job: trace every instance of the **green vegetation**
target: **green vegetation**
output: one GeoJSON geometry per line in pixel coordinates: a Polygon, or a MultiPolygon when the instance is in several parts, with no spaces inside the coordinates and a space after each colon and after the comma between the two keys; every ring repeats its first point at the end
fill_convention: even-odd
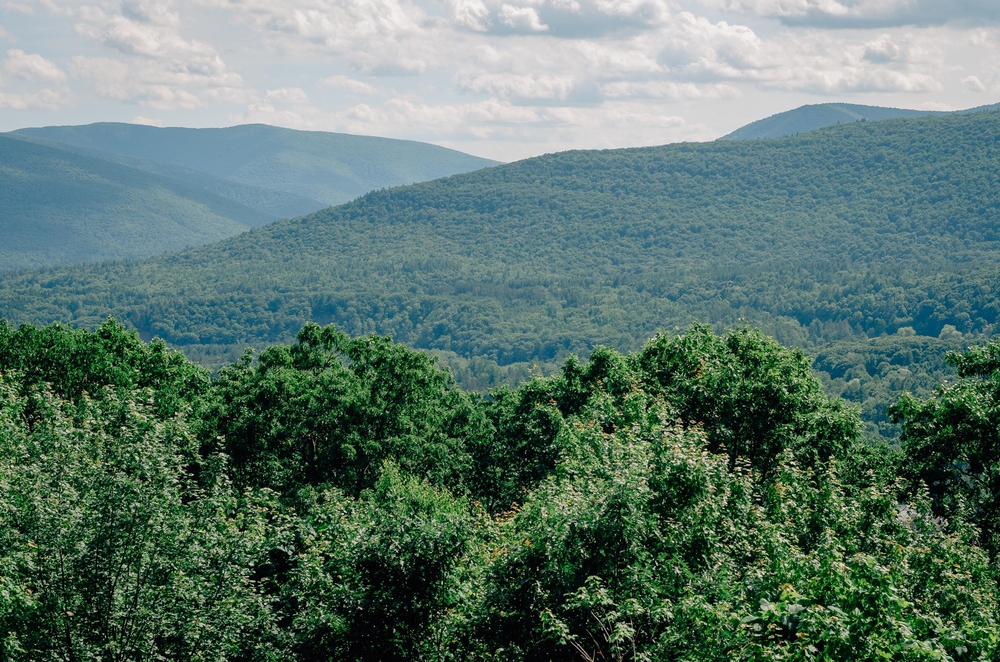
{"type": "Polygon", "coordinates": [[[857,412],[824,395],[804,356],[747,327],[720,336],[704,325],[657,336],[629,355],[598,347],[587,362],[568,358],[555,375],[477,395],[463,392],[432,359],[380,336],[351,337],[331,326],[306,325],[291,346],[274,346],[225,368],[214,378],[159,341],[147,344],[109,319],[95,331],[0,325],[0,660],[372,661],[769,660],[993,660],[1000,652],[996,523],[1000,373],[1000,342],[954,357],[961,381],[925,401],[908,396],[892,412],[904,429],[902,451],[861,439],[857,412]]]}
{"type": "Polygon", "coordinates": [[[0,313],[15,323],[64,322],[93,329],[110,314],[136,328],[147,339],[157,336],[213,370],[238,359],[244,346],[290,341],[305,322],[331,323],[355,336],[379,332],[414,347],[438,353],[470,386],[492,386],[524,378],[536,364],[544,373],[554,371],[571,352],[586,356],[601,343],[632,352],[657,331],[680,329],[699,319],[720,330],[751,322],[784,343],[824,357],[817,365],[833,391],[862,404],[870,430],[891,436],[895,431],[885,412],[903,387],[927,394],[948,373],[940,358],[944,350],[960,349],[994,333],[1000,311],[997,259],[1000,248],[1000,113],[984,113],[842,125],[790,138],[674,145],[640,149],[555,154],[408,187],[373,192],[353,202],[299,219],[279,222],[218,243],[152,259],[11,273],[0,276],[0,313]]]}
{"type": "Polygon", "coordinates": [[[81,126],[47,127],[18,130],[15,135],[36,137],[124,157],[197,171],[234,183],[291,194],[323,203],[310,211],[329,205],[344,203],[372,190],[421,182],[491,166],[496,162],[421,142],[314,131],[299,131],[264,125],[244,125],[218,129],[162,128],[120,123],[98,123],[81,126]]]}
{"type": "Polygon", "coordinates": [[[1000,104],[989,105],[952,113],[944,111],[924,111],[870,106],[842,103],[828,103],[807,105],[753,122],[721,138],[723,140],[735,140],[769,138],[792,136],[830,126],[849,122],[972,113],[1000,109],[1000,104]]]}

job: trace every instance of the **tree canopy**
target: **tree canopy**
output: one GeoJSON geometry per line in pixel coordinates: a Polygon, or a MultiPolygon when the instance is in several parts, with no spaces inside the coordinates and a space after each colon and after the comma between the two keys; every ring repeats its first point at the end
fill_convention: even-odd
{"type": "Polygon", "coordinates": [[[249,354],[213,377],[159,342],[148,344],[110,319],[97,330],[0,325],[0,660],[343,660],[347,661],[426,660],[992,660],[1000,653],[1000,592],[995,514],[1000,346],[996,342],[952,358],[961,380],[927,400],[907,397],[892,411],[904,428],[902,451],[862,436],[857,410],[825,395],[802,353],[746,326],[720,336],[703,324],[653,338],[633,353],[598,347],[585,362],[571,356],[558,373],[481,394],[464,392],[434,359],[383,336],[353,337],[331,326],[306,325],[293,343],[249,354]]]}

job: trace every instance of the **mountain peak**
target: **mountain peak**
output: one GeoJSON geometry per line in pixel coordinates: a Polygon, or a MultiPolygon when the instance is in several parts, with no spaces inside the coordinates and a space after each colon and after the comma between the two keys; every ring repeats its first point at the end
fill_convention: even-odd
{"type": "Polygon", "coordinates": [[[943,111],[904,109],[844,103],[807,104],[748,124],[724,136],[719,140],[739,140],[784,137],[795,135],[847,122],[893,119],[954,114],[963,114],[1000,109],[1000,104],[995,104],[957,111],[943,111]]]}

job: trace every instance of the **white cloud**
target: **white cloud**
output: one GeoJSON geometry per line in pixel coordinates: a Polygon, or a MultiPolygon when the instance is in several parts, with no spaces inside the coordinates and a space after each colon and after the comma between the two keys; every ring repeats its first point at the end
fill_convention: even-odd
{"type": "Polygon", "coordinates": [[[874,63],[886,63],[896,61],[900,59],[902,52],[900,48],[892,39],[891,35],[883,34],[876,39],[865,44],[864,59],[874,63]]]}
{"type": "Polygon", "coordinates": [[[23,110],[54,110],[66,105],[69,101],[62,93],[45,88],[36,92],[26,93],[8,93],[0,92],[0,109],[23,110]]]}
{"type": "Polygon", "coordinates": [[[168,2],[160,1],[152,2],[148,0],[125,0],[121,5],[121,13],[123,17],[138,23],[172,27],[180,27],[180,15],[168,2]]]}
{"type": "Polygon", "coordinates": [[[963,85],[967,90],[975,92],[983,92],[987,91],[987,87],[978,77],[971,75],[961,81],[963,85]]]}
{"type": "Polygon", "coordinates": [[[797,105],[833,100],[914,107],[960,106],[965,94],[992,89],[1000,62],[1000,30],[995,22],[994,0],[806,0],[16,0],[35,13],[15,16],[18,35],[32,35],[9,70],[0,55],[4,114],[9,126],[21,122],[12,108],[64,107],[71,99],[108,109],[124,104],[142,107],[142,115],[195,124],[218,123],[220,118],[439,141],[509,157],[562,147],[608,146],[715,137],[742,123],[797,105]],[[933,26],[935,5],[955,10],[954,20],[942,28],[933,26]],[[21,24],[52,22],[52,30],[21,30],[21,24]],[[40,41],[40,33],[59,34],[60,43],[40,41]],[[919,15],[925,17],[906,28],[895,27],[919,15]]]}
{"type": "Polygon", "coordinates": [[[267,90],[265,97],[268,102],[284,104],[305,104],[309,102],[309,97],[301,88],[291,87],[279,88],[281,89],[267,90]]]}
{"type": "Polygon", "coordinates": [[[425,12],[417,6],[403,0],[292,0],[288,2],[271,0],[207,0],[207,2],[231,11],[239,18],[248,21],[260,32],[267,35],[277,45],[289,51],[315,50],[340,54],[346,53],[354,47],[364,48],[367,42],[377,45],[381,39],[420,33],[426,18],[425,12]]]}
{"type": "Polygon", "coordinates": [[[532,32],[540,32],[548,30],[548,26],[541,23],[538,12],[534,7],[522,7],[505,4],[502,5],[497,13],[499,22],[504,25],[515,30],[522,30],[532,32]]]}
{"type": "Polygon", "coordinates": [[[302,60],[315,57],[341,58],[347,66],[366,75],[383,76],[410,76],[423,74],[430,65],[429,59],[452,43],[444,32],[446,26],[438,19],[432,20],[423,9],[408,0],[291,0],[286,2],[273,0],[205,0],[206,4],[229,12],[236,24],[253,31],[256,40],[278,57],[290,57],[302,60]]]}
{"type": "Polygon", "coordinates": [[[230,70],[214,46],[204,41],[183,36],[182,12],[191,8],[188,0],[179,5],[157,0],[125,0],[119,4],[110,0],[99,0],[94,4],[86,4],[72,0],[39,0],[51,18],[69,20],[77,34],[104,47],[111,57],[75,56],[69,69],[74,77],[91,83],[98,97],[162,109],[194,109],[218,102],[245,103],[254,97],[253,91],[246,90],[242,77],[230,70]]]}
{"type": "Polygon", "coordinates": [[[162,120],[154,118],[150,118],[140,115],[135,115],[130,121],[131,123],[136,124],[159,127],[162,127],[164,124],[162,120]]]}
{"type": "Polygon", "coordinates": [[[892,26],[928,24],[941,24],[958,21],[1000,21],[1000,4],[992,0],[702,0],[701,4],[716,9],[767,17],[776,17],[791,25],[810,25],[832,28],[892,26]]]}
{"type": "Polygon", "coordinates": [[[159,109],[193,109],[202,107],[213,101],[236,103],[245,103],[253,95],[241,87],[242,79],[237,75],[224,73],[212,75],[182,66],[175,67],[155,61],[133,60],[128,62],[110,58],[89,58],[78,56],[72,60],[71,70],[74,76],[89,81],[101,97],[159,109]]]}
{"type": "Polygon", "coordinates": [[[479,93],[501,98],[552,100],[554,99],[565,100],[573,88],[574,80],[572,76],[536,75],[525,75],[509,73],[459,72],[455,79],[455,86],[462,91],[479,93]]]}
{"type": "Polygon", "coordinates": [[[404,56],[392,57],[385,53],[375,55],[358,53],[351,65],[352,67],[361,73],[372,76],[419,76],[426,71],[428,65],[425,61],[404,56]]]}
{"type": "Polygon", "coordinates": [[[527,33],[545,33],[568,38],[592,37],[636,30],[653,29],[664,24],[670,19],[673,2],[667,0],[442,0],[449,8],[453,26],[477,32],[508,34],[512,32],[527,33]]]}
{"type": "Polygon", "coordinates": [[[716,23],[689,13],[682,13],[668,31],[671,40],[658,59],[678,78],[699,81],[742,81],[773,89],[796,90],[823,94],[873,92],[933,92],[943,88],[934,76],[927,72],[926,61],[937,56],[932,52],[909,43],[913,38],[900,42],[886,33],[862,43],[853,43],[816,31],[807,31],[801,34],[785,33],[770,39],[763,39],[748,27],[721,22],[716,23]]]}
{"type": "Polygon", "coordinates": [[[181,65],[190,70],[195,70],[207,75],[213,75],[225,70],[225,64],[212,46],[197,41],[184,39],[177,32],[174,26],[138,22],[124,16],[114,16],[105,24],[99,28],[99,37],[104,44],[126,55],[136,55],[151,59],[170,60],[181,65]]]}
{"type": "Polygon", "coordinates": [[[740,96],[739,90],[733,85],[728,83],[717,83],[702,85],[697,85],[693,83],[678,83],[670,81],[620,81],[601,85],[601,93],[604,98],[615,99],[641,98],[674,100],[689,99],[720,99],[735,98],[740,96]]]}
{"type": "Polygon", "coordinates": [[[10,11],[26,15],[32,15],[34,11],[33,7],[28,4],[10,1],[10,2],[5,3],[4,7],[6,11],[10,11]]]}
{"type": "Polygon", "coordinates": [[[460,26],[476,31],[483,32],[488,29],[489,23],[490,10],[482,0],[449,0],[449,4],[451,11],[453,20],[460,26]]]}
{"type": "Polygon", "coordinates": [[[376,87],[367,83],[342,75],[334,75],[322,79],[319,83],[320,87],[342,90],[349,93],[357,95],[375,95],[380,92],[376,87]]]}
{"type": "Polygon", "coordinates": [[[2,66],[3,73],[24,80],[30,81],[61,82],[67,79],[66,74],[54,63],[37,54],[29,54],[19,49],[12,49],[7,51],[7,56],[2,66]]]}

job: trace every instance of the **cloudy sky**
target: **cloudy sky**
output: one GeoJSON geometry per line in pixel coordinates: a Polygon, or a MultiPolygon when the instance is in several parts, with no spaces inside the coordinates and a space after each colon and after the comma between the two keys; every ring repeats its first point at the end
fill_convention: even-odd
{"type": "Polygon", "coordinates": [[[836,101],[915,108],[958,109],[1000,101],[1000,0],[167,0],[0,0],[0,131],[26,126],[115,121],[187,126],[221,126],[251,122],[423,140],[506,161],[563,149],[633,146],[715,138],[750,121],[803,104],[836,101]]]}

